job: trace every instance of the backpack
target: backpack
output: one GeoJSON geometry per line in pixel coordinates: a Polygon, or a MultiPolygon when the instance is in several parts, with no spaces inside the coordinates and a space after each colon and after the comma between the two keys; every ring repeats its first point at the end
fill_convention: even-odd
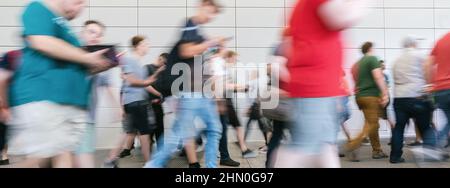
{"type": "Polygon", "coordinates": [[[13,50],[6,53],[4,55],[1,59],[0,64],[0,68],[2,68],[11,71],[16,71],[18,68],[21,62],[22,53],[22,49],[18,49],[20,50],[13,50]]]}

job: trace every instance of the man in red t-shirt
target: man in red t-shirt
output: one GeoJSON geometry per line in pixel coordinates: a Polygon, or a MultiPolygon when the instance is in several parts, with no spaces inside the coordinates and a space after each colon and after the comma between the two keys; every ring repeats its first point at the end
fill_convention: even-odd
{"type": "MultiPolygon", "coordinates": [[[[450,33],[449,33],[439,40],[435,46],[425,66],[426,78],[428,83],[432,85],[431,91],[434,95],[435,101],[437,104],[438,108],[442,109],[444,112],[448,121],[450,121],[450,33]]],[[[438,135],[439,142],[437,143],[441,146],[444,146],[448,144],[448,137],[450,129],[450,122],[445,127],[438,135]]]]}
{"type": "Polygon", "coordinates": [[[290,94],[294,107],[293,111],[294,123],[292,130],[293,144],[297,146],[295,152],[282,150],[282,155],[278,159],[279,163],[275,166],[282,167],[339,167],[340,163],[338,157],[336,144],[339,127],[339,110],[338,106],[341,102],[342,97],[347,95],[343,88],[342,78],[343,72],[342,64],[343,58],[343,47],[341,39],[341,31],[353,25],[363,14],[363,7],[367,1],[353,0],[344,1],[334,0],[300,0],[296,5],[290,22],[292,39],[292,51],[287,65],[290,75],[290,80],[287,86],[287,90],[290,94]]]}

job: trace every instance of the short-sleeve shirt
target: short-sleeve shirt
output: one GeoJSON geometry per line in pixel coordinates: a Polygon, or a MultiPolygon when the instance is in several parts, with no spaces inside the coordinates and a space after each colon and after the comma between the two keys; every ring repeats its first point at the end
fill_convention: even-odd
{"type": "MultiPolygon", "coordinates": [[[[147,79],[148,74],[147,69],[147,68],[143,66],[139,60],[135,58],[130,56],[127,56],[122,59],[123,63],[122,68],[123,74],[127,74],[131,75],[137,79],[143,80],[147,79]]],[[[132,86],[126,81],[124,81],[122,88],[122,97],[123,103],[124,105],[140,101],[144,101],[148,99],[148,94],[145,88],[146,87],[136,87],[132,86]]]]}
{"type": "Polygon", "coordinates": [[[357,69],[356,84],[356,97],[379,97],[381,93],[380,89],[379,89],[373,76],[372,71],[378,68],[381,68],[381,65],[378,60],[375,56],[365,56],[355,65],[357,69]]]}
{"type": "Polygon", "coordinates": [[[415,98],[424,95],[426,83],[425,76],[423,69],[423,65],[426,60],[413,49],[406,49],[397,59],[394,63],[392,70],[393,74],[394,92],[394,98],[415,98]]]}
{"type": "MultiPolygon", "coordinates": [[[[194,67],[195,63],[195,59],[194,57],[190,58],[185,58],[181,57],[180,53],[180,49],[181,45],[189,43],[199,44],[205,41],[205,38],[201,35],[200,28],[197,24],[194,23],[192,19],[189,19],[186,23],[182,30],[181,38],[172,50],[169,55],[168,62],[172,64],[175,63],[184,63],[188,64],[191,70],[191,91],[194,91],[196,89],[194,85],[197,84],[202,84],[205,79],[206,79],[204,76],[202,80],[197,81],[194,77],[200,76],[195,74],[194,70],[199,70],[201,75],[203,72],[203,67],[194,67]]],[[[198,58],[203,58],[200,53],[198,58]]],[[[183,90],[182,86],[179,90],[183,90]]],[[[203,63],[203,59],[202,62],[200,63],[203,63]]]]}
{"type": "MultiPolygon", "coordinates": [[[[148,76],[149,77],[153,75],[154,73],[155,75],[156,70],[157,70],[161,67],[159,67],[153,64],[149,64],[145,66],[147,70],[148,76]]],[[[162,83],[160,83],[160,82],[156,82],[152,84],[152,87],[159,92],[158,89],[162,87],[158,85],[162,83]]],[[[157,96],[149,92],[148,91],[149,99],[151,100],[155,99],[159,99],[161,98],[157,96]]]]}
{"type": "Polygon", "coordinates": [[[343,46],[341,40],[341,31],[329,29],[321,19],[318,12],[321,6],[329,0],[300,0],[294,9],[290,23],[290,29],[292,37],[292,49],[287,66],[291,76],[287,89],[291,96],[295,98],[306,98],[329,97],[342,96],[346,93],[341,86],[342,82],[343,62],[343,46]]]}
{"type": "Polygon", "coordinates": [[[450,88],[450,33],[446,35],[438,41],[431,54],[435,58],[434,63],[437,66],[434,73],[433,74],[433,81],[432,81],[434,86],[433,90],[436,91],[449,90],[450,88]]]}
{"type": "MultiPolygon", "coordinates": [[[[76,63],[56,59],[48,56],[32,48],[28,42],[24,40],[24,46],[22,63],[13,77],[10,92],[10,102],[11,106],[16,106],[39,101],[49,101],[65,105],[78,106],[76,107],[86,108],[88,104],[90,89],[90,81],[86,68],[76,63]]],[[[48,9],[42,2],[34,1],[27,6],[22,16],[23,30],[23,35],[24,39],[29,36],[48,36],[60,39],[76,47],[80,47],[80,43],[69,25],[67,20],[48,9]]]]}

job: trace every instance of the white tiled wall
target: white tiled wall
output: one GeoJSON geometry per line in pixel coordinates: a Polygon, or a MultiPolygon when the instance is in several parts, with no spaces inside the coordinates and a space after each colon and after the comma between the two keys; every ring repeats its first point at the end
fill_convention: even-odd
{"type": "MultiPolygon", "coordinates": [[[[369,6],[371,10],[369,16],[356,26],[344,33],[347,38],[345,68],[349,68],[360,56],[358,48],[364,41],[375,41],[376,53],[381,59],[385,59],[388,65],[401,53],[400,44],[401,38],[408,34],[414,34],[423,38],[420,47],[424,54],[428,53],[436,40],[450,30],[450,0],[374,0],[369,6]]],[[[125,48],[129,48],[128,39],[137,34],[147,35],[151,41],[152,51],[148,57],[149,63],[156,58],[159,53],[168,51],[173,43],[177,38],[178,28],[186,17],[194,14],[196,10],[197,0],[89,0],[88,6],[81,17],[72,22],[78,32],[82,23],[87,19],[96,19],[105,23],[108,27],[106,37],[107,43],[116,43],[125,48]]],[[[225,10],[214,22],[207,25],[204,29],[207,34],[213,35],[233,36],[234,40],[230,42],[229,47],[235,49],[240,55],[241,62],[265,62],[272,46],[276,43],[282,27],[288,23],[289,15],[296,0],[220,0],[225,10]]],[[[19,17],[23,7],[31,0],[0,0],[0,52],[20,47],[20,26],[19,17]]],[[[100,114],[98,133],[98,148],[110,147],[114,144],[121,127],[117,106],[112,105],[105,99],[98,110],[100,114]]],[[[348,126],[356,132],[363,124],[362,114],[357,110],[356,105],[351,104],[353,114],[348,126]]],[[[381,134],[386,136],[390,134],[385,123],[383,121],[381,134]]],[[[253,131],[252,138],[261,140],[260,131],[253,131]]],[[[121,80],[117,79],[116,94],[121,80]]]]}

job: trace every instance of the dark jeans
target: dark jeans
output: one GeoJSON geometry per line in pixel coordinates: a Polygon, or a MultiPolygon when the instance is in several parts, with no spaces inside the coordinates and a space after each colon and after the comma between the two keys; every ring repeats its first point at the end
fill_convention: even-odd
{"type": "Polygon", "coordinates": [[[153,137],[154,135],[155,137],[157,146],[157,150],[159,151],[163,148],[164,142],[164,112],[161,104],[157,103],[152,103],[152,108],[154,112],[155,116],[155,120],[156,126],[154,132],[151,136],[152,139],[153,137]]]}
{"type": "Polygon", "coordinates": [[[230,155],[228,149],[227,131],[228,127],[228,119],[226,115],[220,115],[220,119],[222,126],[222,136],[219,144],[220,160],[225,160],[230,159],[230,155]]]}
{"type": "Polygon", "coordinates": [[[446,143],[448,139],[448,135],[450,130],[450,90],[443,90],[445,91],[441,91],[434,93],[434,98],[438,108],[442,110],[444,112],[447,119],[447,123],[443,130],[439,132],[438,137],[439,142],[439,146],[441,147],[445,146],[446,143]]]}
{"type": "Polygon", "coordinates": [[[394,108],[397,122],[393,130],[392,137],[391,152],[390,156],[391,160],[399,160],[403,154],[402,150],[403,146],[404,134],[405,127],[411,118],[416,120],[417,126],[419,131],[423,137],[423,142],[424,147],[435,147],[436,141],[436,137],[433,129],[431,125],[432,115],[433,111],[433,107],[431,101],[424,100],[415,98],[394,98],[394,108]]]}
{"type": "Polygon", "coordinates": [[[283,121],[273,120],[273,131],[272,136],[268,144],[267,157],[266,164],[266,168],[272,168],[273,166],[272,162],[276,160],[276,157],[274,152],[276,148],[278,148],[284,136],[284,130],[287,129],[287,125],[288,123],[283,121]]]}
{"type": "Polygon", "coordinates": [[[250,109],[249,119],[246,125],[245,135],[244,136],[244,140],[247,140],[248,135],[250,132],[250,126],[253,121],[256,120],[258,124],[259,128],[263,135],[265,140],[265,144],[267,145],[268,143],[267,132],[267,126],[262,120],[263,117],[261,116],[260,111],[260,107],[258,103],[253,103],[253,104],[250,109]]]}

